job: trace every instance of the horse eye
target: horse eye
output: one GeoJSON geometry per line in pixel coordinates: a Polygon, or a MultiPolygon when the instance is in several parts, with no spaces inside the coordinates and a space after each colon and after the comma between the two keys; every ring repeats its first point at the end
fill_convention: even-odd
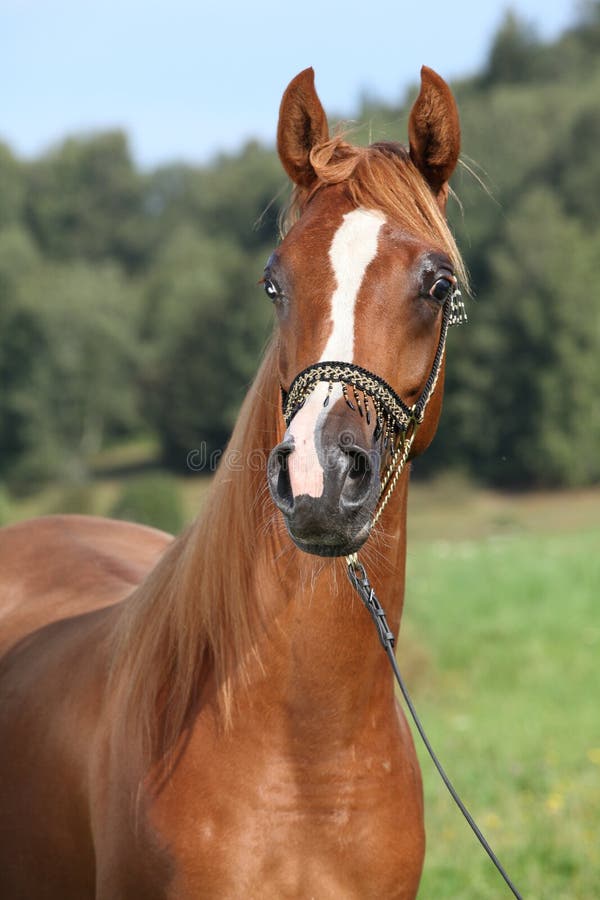
{"type": "Polygon", "coordinates": [[[448,298],[454,286],[454,282],[446,277],[439,277],[434,283],[429,292],[430,297],[440,303],[444,303],[448,298]]]}
{"type": "Polygon", "coordinates": [[[267,295],[272,302],[274,302],[282,296],[282,293],[277,282],[272,279],[264,279],[264,288],[267,295]]]}

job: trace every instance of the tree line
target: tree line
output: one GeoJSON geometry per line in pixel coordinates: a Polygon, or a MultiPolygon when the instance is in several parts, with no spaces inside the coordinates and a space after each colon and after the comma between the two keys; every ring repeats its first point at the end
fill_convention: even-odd
{"type": "MultiPolygon", "coordinates": [[[[133,163],[126,135],[118,131],[69,139],[34,161],[22,161],[0,143],[0,478],[15,490],[53,478],[85,478],[94,455],[103,447],[141,435],[156,435],[165,465],[183,473],[188,451],[205,443],[208,453],[224,445],[271,329],[271,310],[256,282],[277,237],[277,216],[286,198],[286,181],[273,149],[253,142],[204,166],[172,165],[141,173],[133,163]]],[[[600,292],[598,281],[600,166],[600,2],[586,4],[576,23],[552,43],[542,42],[528,25],[509,13],[495,37],[483,72],[452,85],[461,111],[465,164],[454,180],[450,216],[473,279],[474,297],[468,300],[469,325],[450,333],[445,405],[438,437],[416,469],[424,475],[448,468],[461,469],[483,483],[511,487],[591,484],[600,481],[600,292]]],[[[396,107],[364,99],[355,117],[374,138],[399,138],[415,89],[396,107]]]]}

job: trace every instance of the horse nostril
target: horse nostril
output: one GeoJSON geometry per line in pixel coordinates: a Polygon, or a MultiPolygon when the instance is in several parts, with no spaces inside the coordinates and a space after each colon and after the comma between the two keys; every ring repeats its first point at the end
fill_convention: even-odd
{"type": "Polygon", "coordinates": [[[293,508],[294,498],[289,475],[288,459],[293,449],[293,444],[283,443],[272,449],[268,463],[268,480],[270,491],[274,501],[280,510],[288,512],[293,508]]]}
{"type": "Polygon", "coordinates": [[[353,480],[362,479],[366,477],[371,472],[371,465],[367,454],[363,451],[357,448],[353,448],[349,451],[346,451],[350,461],[350,466],[348,472],[348,477],[353,480]]]}
{"type": "Polygon", "coordinates": [[[362,506],[369,498],[373,490],[374,470],[370,454],[358,446],[354,445],[349,447],[344,447],[343,451],[348,459],[348,467],[340,498],[341,506],[350,509],[362,506]]]}

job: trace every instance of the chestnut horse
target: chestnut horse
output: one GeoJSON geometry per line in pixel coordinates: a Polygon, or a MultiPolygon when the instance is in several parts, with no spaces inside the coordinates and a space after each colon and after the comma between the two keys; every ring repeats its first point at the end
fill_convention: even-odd
{"type": "MultiPolygon", "coordinates": [[[[295,185],[286,235],[267,263],[263,285],[276,310],[276,332],[244,405],[202,514],[178,539],[145,527],[86,517],[48,517],[3,529],[0,535],[0,894],[4,900],[152,900],[204,898],[415,898],[425,853],[422,786],[411,734],[395,698],[391,672],[371,622],[346,577],[342,557],[363,548],[393,630],[398,631],[403,602],[408,472],[406,465],[374,529],[385,451],[379,415],[369,414],[368,391],[348,398],[346,385],[320,383],[284,420],[281,400],[299,372],[317,362],[342,361],[376,374],[408,405],[422,394],[437,356],[449,293],[465,272],[444,218],[449,179],[459,156],[459,124],[454,100],[443,79],[423,67],[420,92],[409,117],[409,148],[392,142],[357,148],[338,135],[331,137],[310,68],[296,76],[283,95],[278,128],[278,156],[295,185]]],[[[423,452],[436,430],[442,399],[443,366],[409,454],[423,452]]]]}

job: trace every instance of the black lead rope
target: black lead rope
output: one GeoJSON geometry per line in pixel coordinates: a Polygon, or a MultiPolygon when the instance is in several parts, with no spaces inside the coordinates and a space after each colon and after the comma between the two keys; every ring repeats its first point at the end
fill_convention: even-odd
{"type": "Polygon", "coordinates": [[[380,641],[388,657],[398,684],[415,725],[432,760],[446,787],[485,851],[515,897],[519,900],[523,899],[470,813],[459,796],[441,764],[425,732],[399,670],[394,652],[394,637],[387,621],[385,613],[370,583],[363,565],[354,556],[347,559],[347,569],[349,580],[361,598],[375,624],[380,641]]]}

